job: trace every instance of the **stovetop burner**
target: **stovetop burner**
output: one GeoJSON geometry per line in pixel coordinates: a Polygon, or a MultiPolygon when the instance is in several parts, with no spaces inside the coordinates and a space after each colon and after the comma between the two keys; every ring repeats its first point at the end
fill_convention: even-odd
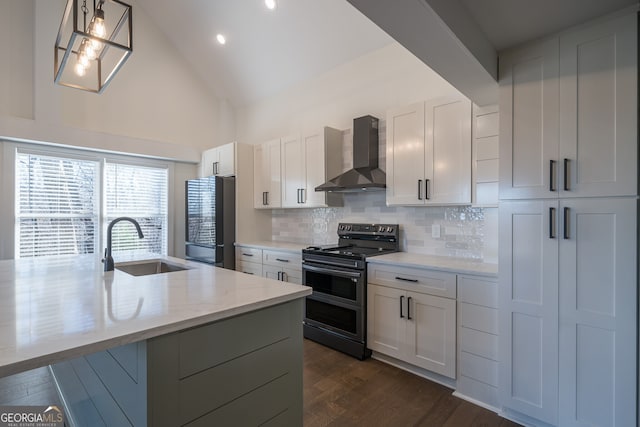
{"type": "Polygon", "coordinates": [[[397,224],[366,224],[340,223],[338,227],[338,232],[339,240],[337,244],[325,245],[320,246],[316,245],[303,250],[303,258],[307,258],[311,255],[315,255],[358,258],[363,260],[367,257],[393,252],[399,251],[399,228],[397,224]]]}

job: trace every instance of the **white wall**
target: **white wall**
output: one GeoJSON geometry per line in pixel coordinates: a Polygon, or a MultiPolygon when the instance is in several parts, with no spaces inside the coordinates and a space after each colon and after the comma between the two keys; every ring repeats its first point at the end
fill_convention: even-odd
{"type": "Polygon", "coordinates": [[[306,129],[313,129],[319,126],[330,126],[340,129],[351,128],[353,118],[368,114],[384,119],[387,109],[430,98],[460,93],[400,45],[395,42],[383,48],[379,49],[336,68],[310,81],[305,82],[292,88],[281,94],[237,111],[237,130],[238,141],[253,144],[262,142],[306,129]]]}
{"type": "Polygon", "coordinates": [[[98,95],[53,84],[53,47],[66,0],[3,0],[0,4],[0,43],[5,61],[0,69],[0,137],[36,141],[42,141],[101,150],[198,162],[201,150],[226,142],[229,135],[227,123],[235,112],[206,90],[205,86],[139,6],[133,0],[133,54],[103,94],[98,95]],[[226,121],[222,130],[219,124],[221,120],[226,121]]]}

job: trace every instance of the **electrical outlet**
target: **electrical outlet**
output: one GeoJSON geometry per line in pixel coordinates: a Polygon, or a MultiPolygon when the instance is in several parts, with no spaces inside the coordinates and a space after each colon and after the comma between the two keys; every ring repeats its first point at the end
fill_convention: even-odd
{"type": "Polygon", "coordinates": [[[439,224],[433,224],[432,227],[432,238],[440,238],[441,234],[441,228],[439,224]]]}

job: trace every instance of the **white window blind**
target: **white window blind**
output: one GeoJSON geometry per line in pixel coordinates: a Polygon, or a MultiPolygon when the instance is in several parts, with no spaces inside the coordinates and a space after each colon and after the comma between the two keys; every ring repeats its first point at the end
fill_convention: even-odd
{"type": "Polygon", "coordinates": [[[96,249],[96,228],[98,221],[98,165],[96,161],[74,159],[24,153],[18,153],[16,165],[16,258],[71,254],[93,254],[96,249]]]}
{"type": "Polygon", "coordinates": [[[105,172],[105,230],[110,221],[118,217],[124,216],[133,218],[139,223],[144,234],[144,239],[139,239],[135,227],[129,222],[120,222],[114,226],[112,236],[112,250],[114,254],[121,253],[125,251],[130,254],[144,254],[153,253],[167,255],[168,197],[168,172],[167,168],[151,167],[117,163],[107,161],[105,172]]]}

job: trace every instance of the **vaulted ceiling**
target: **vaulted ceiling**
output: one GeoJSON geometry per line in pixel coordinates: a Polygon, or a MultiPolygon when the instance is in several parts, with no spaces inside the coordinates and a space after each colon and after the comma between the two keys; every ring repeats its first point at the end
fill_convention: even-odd
{"type": "Polygon", "coordinates": [[[478,45],[478,38],[482,38],[489,62],[498,50],[555,32],[633,4],[638,0],[313,0],[277,0],[278,7],[272,11],[266,8],[263,0],[135,0],[174,44],[217,97],[228,99],[236,108],[276,94],[296,84],[313,78],[335,67],[393,42],[391,35],[473,100],[473,91],[465,88],[463,80],[468,79],[470,86],[489,83],[495,87],[495,64],[491,64],[483,81],[468,78],[481,67],[468,67],[466,76],[458,64],[442,67],[440,63],[456,56],[447,48],[431,61],[430,56],[414,46],[427,45],[437,39],[432,31],[442,32],[471,61],[478,61],[470,55],[478,45]],[[437,14],[435,21],[442,25],[426,25],[414,11],[426,9],[437,14]],[[221,46],[214,40],[217,33],[225,34],[228,42],[221,46]]]}

